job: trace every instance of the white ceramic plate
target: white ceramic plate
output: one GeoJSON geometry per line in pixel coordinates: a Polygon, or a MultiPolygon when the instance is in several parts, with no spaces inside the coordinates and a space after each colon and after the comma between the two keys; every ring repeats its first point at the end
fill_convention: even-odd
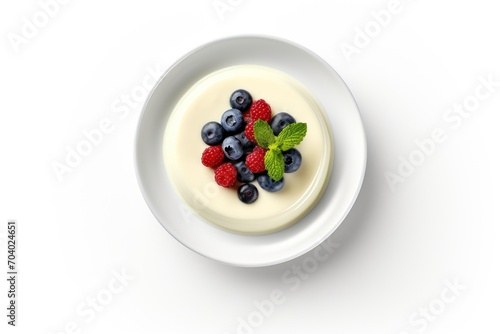
{"type": "Polygon", "coordinates": [[[290,260],[307,252],[329,237],[341,223],[353,205],[361,187],[365,171],[367,151],[366,140],[360,115],[355,102],[348,88],[340,77],[328,64],[315,54],[301,46],[286,40],[262,36],[240,36],[215,41],[201,46],[183,57],[165,73],[151,93],[144,107],[138,126],[135,147],[135,168],[140,188],[149,207],[162,226],[176,239],[190,249],[209,258],[232,265],[252,267],[271,265],[290,260]],[[226,67],[244,64],[253,64],[271,67],[286,73],[303,83],[322,105],[331,122],[335,145],[335,157],[331,179],[322,199],[314,209],[299,222],[284,230],[272,234],[257,236],[245,236],[224,231],[199,219],[183,204],[170,183],[164,166],[162,145],[165,127],[171,111],[181,96],[197,81],[213,71],[226,67]]]}

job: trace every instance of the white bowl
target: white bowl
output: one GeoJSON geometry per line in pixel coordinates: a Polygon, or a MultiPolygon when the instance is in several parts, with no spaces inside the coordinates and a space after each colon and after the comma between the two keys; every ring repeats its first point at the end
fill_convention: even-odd
{"type": "Polygon", "coordinates": [[[169,68],[153,89],[143,109],[138,126],[135,147],[135,168],[140,188],[149,207],[162,226],[176,239],[190,249],[209,258],[229,264],[241,266],[266,266],[290,260],[307,252],[329,237],[341,223],[353,205],[361,187],[365,171],[367,151],[366,140],[360,115],[355,102],[348,88],[340,77],[326,62],[310,51],[292,42],[265,36],[239,36],[210,42],[190,52],[169,68]],[[335,160],[329,184],[321,200],[312,211],[294,225],[275,233],[256,236],[235,234],[220,229],[203,221],[191,212],[178,197],[167,176],[163,160],[163,135],[170,113],[182,95],[196,82],[211,72],[227,67],[242,64],[250,64],[268,66],[286,73],[304,84],[322,105],[330,121],[335,143],[335,160]]]}

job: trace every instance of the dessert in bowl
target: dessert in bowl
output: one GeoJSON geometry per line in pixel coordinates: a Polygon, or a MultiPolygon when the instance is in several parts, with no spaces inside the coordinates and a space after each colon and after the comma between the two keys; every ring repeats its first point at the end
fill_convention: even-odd
{"type": "MultiPolygon", "coordinates": [[[[161,225],[174,239],[196,253],[226,264],[247,267],[258,267],[278,264],[295,258],[311,250],[329,237],[342,223],[354,204],[361,188],[365,172],[367,156],[366,138],[360,113],[349,87],[329,64],[312,51],[294,42],[270,36],[247,35],[230,37],[208,42],[192,50],[178,59],[163,75],[149,96],[139,118],[134,148],[134,163],[138,184],[144,199],[152,214],[161,225]],[[326,188],[314,208],[292,225],[279,231],[256,236],[248,232],[232,233],[206,218],[206,214],[194,203],[186,196],[181,195],[187,188],[181,189],[172,178],[172,171],[168,171],[164,159],[166,128],[176,107],[193,85],[212,72],[242,64],[251,64],[268,67],[287,74],[303,84],[320,103],[323,110],[328,116],[332,130],[330,134],[335,143],[335,161],[326,188]]],[[[198,177],[205,172],[210,184],[205,183],[196,193],[203,205],[227,190],[231,199],[250,207],[262,204],[265,192],[261,191],[258,200],[248,205],[237,200],[237,189],[219,187],[214,181],[214,171],[200,163],[200,156],[207,146],[200,138],[200,128],[193,130],[193,140],[198,141],[200,151],[192,152],[194,173],[191,177],[198,177]]],[[[228,101],[234,89],[248,89],[256,99],[262,98],[268,101],[275,113],[281,112],[271,99],[270,89],[262,93],[254,92],[240,83],[223,94],[221,108],[210,121],[220,121],[221,113],[230,108],[228,101]]],[[[308,131],[303,141],[296,147],[303,155],[302,165],[296,174],[306,166],[304,145],[312,138],[313,130],[308,123],[308,131]]],[[[283,189],[292,184],[292,175],[285,174],[286,183],[283,189]]],[[[306,122],[299,113],[291,112],[298,122],[306,122]]],[[[177,177],[187,177],[183,170],[177,177]]],[[[180,145],[176,141],[167,145],[180,145]]],[[[257,210],[249,215],[258,215],[257,210]]],[[[206,124],[201,121],[198,126],[206,124]]]]}
{"type": "MultiPolygon", "coordinates": [[[[265,234],[283,229],[297,222],[313,209],[320,199],[327,186],[333,165],[334,151],[331,129],[328,119],[321,105],[305,86],[287,74],[265,66],[249,65],[237,65],[218,70],[202,78],[184,93],[172,111],[166,126],[163,139],[163,155],[165,167],[170,181],[179,196],[196,215],[206,222],[228,231],[243,234],[265,234]],[[222,123],[221,116],[227,111],[232,109],[231,94],[242,90],[249,92],[254,102],[264,100],[270,106],[272,115],[284,114],[292,115],[296,123],[307,124],[307,135],[293,148],[300,152],[301,158],[300,167],[291,173],[285,173],[281,182],[279,191],[272,191],[259,181],[267,176],[267,171],[256,171],[255,179],[231,182],[223,185],[216,176],[218,167],[222,164],[231,169],[233,165],[247,163],[245,156],[262,143],[256,142],[244,155],[233,160],[227,149],[223,161],[219,161],[217,165],[207,167],[202,164],[201,157],[208,146],[218,146],[220,142],[207,142],[203,135],[202,129],[209,123],[222,123]],[[251,185],[259,198],[252,195],[252,201],[240,198],[242,185],[251,185]]],[[[232,135],[241,140],[237,135],[242,132],[242,127],[233,133],[226,131],[225,138],[232,135]]],[[[252,121],[246,118],[246,125],[252,121]]]]}

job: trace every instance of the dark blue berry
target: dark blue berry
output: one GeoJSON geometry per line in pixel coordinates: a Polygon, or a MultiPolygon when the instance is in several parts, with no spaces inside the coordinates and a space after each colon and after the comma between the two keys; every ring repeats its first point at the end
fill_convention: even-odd
{"type": "Polygon", "coordinates": [[[252,182],[255,178],[255,176],[246,165],[243,160],[239,162],[235,163],[234,165],[237,171],[237,179],[241,182],[252,182]]]}
{"type": "Polygon", "coordinates": [[[242,144],[244,149],[253,149],[255,146],[255,144],[248,139],[245,135],[244,131],[240,133],[235,135],[234,135],[242,144]]]}
{"type": "Polygon", "coordinates": [[[230,104],[232,108],[237,109],[243,112],[247,111],[250,107],[252,103],[252,97],[248,91],[241,89],[239,89],[232,93],[231,97],[230,98],[230,104]]]}
{"type": "Polygon", "coordinates": [[[255,186],[251,184],[245,183],[238,188],[238,196],[240,200],[244,203],[249,204],[253,203],[258,197],[258,190],[255,186]]]}
{"type": "Polygon", "coordinates": [[[301,154],[297,149],[293,148],[292,149],[282,152],[284,157],[285,169],[285,173],[290,173],[294,172],[299,169],[302,159],[301,154]]]}
{"type": "Polygon", "coordinates": [[[236,109],[230,109],[226,111],[222,114],[221,120],[221,124],[224,129],[228,132],[233,133],[237,132],[243,129],[245,123],[241,111],[240,111],[236,109]]]}
{"type": "Polygon", "coordinates": [[[243,152],[243,147],[240,141],[238,140],[233,136],[229,136],[224,139],[222,143],[222,148],[224,153],[227,158],[234,161],[237,160],[243,156],[244,150],[243,152]]]}
{"type": "Polygon", "coordinates": [[[271,127],[273,131],[274,135],[277,135],[288,125],[296,122],[294,118],[289,114],[284,112],[283,112],[276,114],[271,120],[271,127]]]}
{"type": "Polygon", "coordinates": [[[206,144],[211,145],[216,145],[221,144],[223,140],[225,135],[225,132],[223,128],[220,123],[214,122],[209,122],[202,127],[201,134],[202,139],[206,144]]]}
{"type": "Polygon", "coordinates": [[[257,180],[262,189],[263,189],[270,192],[276,192],[282,189],[284,185],[284,178],[280,179],[282,180],[276,181],[272,180],[266,173],[265,175],[261,175],[257,177],[257,180]]]}

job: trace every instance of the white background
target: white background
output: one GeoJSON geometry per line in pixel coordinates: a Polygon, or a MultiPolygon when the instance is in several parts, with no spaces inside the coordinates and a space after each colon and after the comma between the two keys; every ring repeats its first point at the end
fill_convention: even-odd
{"type": "Polygon", "coordinates": [[[361,333],[500,333],[498,318],[500,292],[498,207],[500,86],[459,124],[443,119],[450,108],[473,96],[482,76],[500,82],[499,13],[490,0],[460,1],[402,0],[391,21],[378,31],[372,30],[369,44],[361,46],[358,29],[375,28],[373,13],[388,9],[389,1],[307,1],[221,0],[231,8],[219,16],[212,0],[170,1],[72,1],[59,5],[58,11],[34,34],[15,47],[11,41],[13,34],[21,36],[25,18],[31,21],[42,10],[38,1],[26,0],[0,4],[1,39],[0,194],[1,271],[6,273],[6,221],[15,218],[19,225],[18,326],[14,329],[6,324],[7,287],[5,278],[0,285],[1,333],[361,333]],[[113,112],[113,103],[142,83],[148,68],[167,69],[174,61],[193,48],[211,40],[243,33],[268,34],[293,40],[314,51],[334,67],[350,87],[362,113],[369,148],[366,178],[355,206],[331,240],[340,245],[330,257],[293,285],[281,279],[290,268],[310,262],[312,252],[282,265],[258,269],[229,267],[198,256],[174,240],[152,216],[139,190],[133,168],[133,139],[142,104],[135,105],[124,118],[113,112]],[[114,127],[79,165],[59,180],[51,164],[64,161],[68,151],[85,139],[83,132],[97,128],[103,119],[111,119],[114,127]],[[429,138],[437,127],[443,130],[447,139],[435,147],[425,161],[391,191],[385,173],[398,173],[400,155],[407,160],[419,148],[414,141],[429,138]],[[269,301],[273,289],[282,291],[284,301],[263,317],[254,302],[269,301]],[[345,43],[355,46],[355,38],[359,52],[347,58],[340,48],[345,43]],[[95,312],[87,303],[97,296],[106,303],[95,312]],[[129,278],[123,283],[114,280],[116,274],[124,271],[129,278]],[[454,295],[447,285],[457,283],[461,289],[454,295]],[[418,313],[430,308],[428,320],[418,313]]]}

